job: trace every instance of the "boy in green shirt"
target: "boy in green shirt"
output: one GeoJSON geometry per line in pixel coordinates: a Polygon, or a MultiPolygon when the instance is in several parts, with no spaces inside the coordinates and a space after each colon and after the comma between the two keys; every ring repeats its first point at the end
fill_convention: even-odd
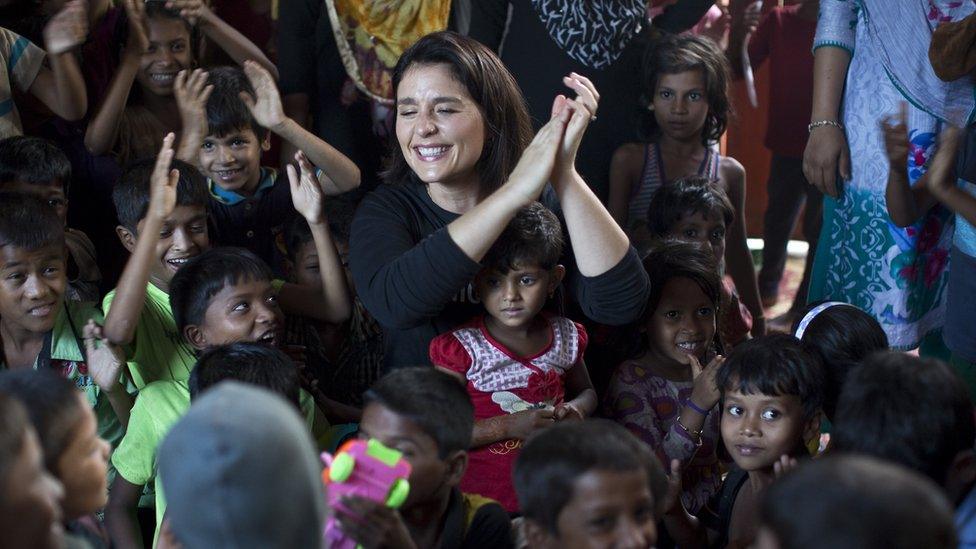
{"type": "MultiPolygon", "coordinates": [[[[179,272],[165,265],[165,258],[174,256],[167,249],[160,252],[162,268],[141,268],[142,273],[154,271],[156,278],[148,277],[155,286],[166,272],[171,272],[165,284],[171,292],[167,309],[175,333],[189,344],[181,343],[189,353],[239,341],[262,342],[272,346],[281,341],[282,315],[279,305],[297,313],[322,319],[348,317],[350,308],[345,279],[322,212],[322,193],[311,166],[302,155],[300,163],[301,176],[289,165],[288,172],[295,207],[309,221],[322,261],[322,287],[318,289],[290,284],[272,284],[270,269],[252,254],[243,250],[214,249],[178,266],[179,272]]],[[[120,473],[113,484],[106,517],[111,536],[116,544],[128,546],[139,538],[132,516],[142,487],[155,478],[157,447],[170,427],[189,407],[189,388],[184,377],[159,380],[145,385],[133,409],[129,428],[111,462],[120,473]]],[[[171,135],[166,138],[152,175],[146,218],[149,229],[139,229],[143,235],[124,274],[124,278],[143,247],[143,240],[154,241],[162,220],[174,217],[179,194],[178,183],[183,179],[176,170],[167,171],[173,155],[171,135]]],[[[157,524],[164,507],[161,494],[156,492],[157,524]]],[[[179,252],[190,250],[191,246],[183,244],[179,252]]],[[[142,249],[144,258],[151,259],[149,253],[142,249]]]]}
{"type": "Polygon", "coordinates": [[[63,224],[55,210],[36,197],[26,194],[0,193],[0,369],[54,369],[80,389],[96,413],[99,435],[115,446],[120,439],[133,401],[125,389],[120,360],[108,346],[96,348],[91,338],[96,334],[95,323],[102,319],[94,304],[69,301],[65,297],[67,285],[67,262],[63,224]]]}

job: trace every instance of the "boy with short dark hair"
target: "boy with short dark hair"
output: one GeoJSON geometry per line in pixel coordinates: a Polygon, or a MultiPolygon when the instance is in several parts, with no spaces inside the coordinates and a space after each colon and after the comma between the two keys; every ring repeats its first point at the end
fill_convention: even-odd
{"type": "Polygon", "coordinates": [[[0,192],[15,192],[31,194],[41,199],[54,208],[64,226],[65,242],[68,249],[68,299],[79,301],[97,301],[100,297],[98,286],[102,278],[97,262],[94,244],[83,231],[67,228],[68,193],[72,177],[71,164],[62,150],[51,141],[36,137],[14,136],[0,140],[0,192]]]}
{"type": "Polygon", "coordinates": [[[724,275],[724,261],[726,232],[734,219],[734,207],[723,189],[703,176],[689,176],[678,179],[658,189],[652,197],[648,209],[648,229],[653,239],[672,239],[701,244],[711,251],[716,260],[722,280],[721,314],[718,319],[718,327],[723,343],[728,346],[734,346],[747,338],[753,325],[753,316],[741,301],[731,277],[724,275]]]}
{"type": "Polygon", "coordinates": [[[207,177],[211,198],[209,206],[215,244],[249,248],[271,266],[276,275],[283,275],[285,259],[279,242],[284,227],[294,215],[289,186],[281,181],[277,170],[260,166],[261,154],[270,147],[269,134],[273,132],[302,152],[318,167],[315,176],[330,195],[358,187],[360,180],[360,170],[343,154],[303,128],[285,115],[274,80],[267,71],[255,63],[247,61],[243,70],[235,67],[218,67],[207,72],[207,87],[190,86],[177,95],[185,130],[180,147],[180,157],[197,164],[207,177]]]}
{"type": "Polygon", "coordinates": [[[758,549],[818,549],[823,547],[861,549],[913,549],[917,548],[950,549],[957,547],[950,505],[934,483],[911,470],[867,456],[836,455],[809,461],[773,483],[761,504],[762,524],[754,547],[758,549]]]}
{"type": "Polygon", "coordinates": [[[350,498],[342,502],[350,512],[335,509],[343,531],[364,546],[467,548],[512,548],[511,525],[507,514],[497,503],[477,495],[463,493],[457,488],[467,465],[467,450],[470,445],[474,418],[473,406],[463,387],[449,375],[428,367],[398,369],[381,379],[366,394],[360,436],[375,439],[400,452],[411,465],[410,494],[400,510],[389,509],[382,504],[359,498],[350,498]]]}
{"type": "Polygon", "coordinates": [[[23,194],[0,193],[0,369],[54,369],[80,389],[95,412],[99,434],[114,446],[122,436],[132,403],[121,375],[121,362],[108,347],[94,348],[86,323],[102,321],[101,314],[94,304],[65,300],[67,282],[64,232],[62,223],[53,209],[34,196],[23,194]]]}
{"type": "MultiPolygon", "coordinates": [[[[150,287],[164,283],[172,295],[166,295],[165,312],[181,349],[195,360],[195,351],[238,341],[266,340],[270,344],[276,344],[276,334],[282,324],[282,314],[277,300],[294,312],[323,319],[343,319],[348,313],[348,294],[322,211],[322,194],[307,162],[303,162],[301,179],[289,166],[289,178],[296,207],[313,228],[313,237],[324,261],[321,290],[288,284],[273,287],[270,272],[260,259],[246,251],[215,249],[200,253],[206,245],[205,209],[201,205],[172,207],[178,200],[178,173],[174,170],[165,175],[172,154],[172,134],[167,137],[151,178],[153,195],[148,206],[149,214],[139,212],[124,216],[120,207],[120,218],[123,222],[141,214],[158,226],[162,219],[177,217],[194,220],[197,232],[187,231],[169,237],[169,242],[176,242],[176,251],[158,246],[160,258],[179,258],[149,267],[151,250],[137,250],[123,274],[123,281],[133,270],[153,271],[150,287]],[[199,236],[200,245],[190,241],[199,236]],[[181,207],[190,211],[179,212],[181,207]]],[[[108,521],[116,543],[133,543],[135,531],[130,515],[142,486],[154,479],[157,446],[172,425],[189,408],[188,371],[181,377],[164,378],[144,386],[132,411],[131,425],[111,460],[120,474],[112,488],[108,521]]],[[[160,228],[143,230],[141,221],[139,246],[147,248],[157,242],[160,228]]],[[[157,491],[157,525],[162,517],[164,502],[157,491]]],[[[160,334],[147,331],[145,337],[160,339],[160,334]]]]}
{"type": "Polygon", "coordinates": [[[623,427],[609,420],[592,419],[577,423],[558,424],[540,432],[528,441],[517,460],[514,471],[514,481],[524,519],[524,529],[529,547],[545,549],[551,548],[628,547],[652,548],[658,537],[656,524],[665,504],[667,480],[659,462],[648,448],[623,427]]]}
{"type": "Polygon", "coordinates": [[[941,487],[956,510],[955,518],[961,547],[976,546],[976,426],[972,403],[965,383],[951,367],[938,360],[920,358],[893,352],[880,352],[866,359],[862,366],[851,372],[838,399],[836,416],[831,437],[831,448],[838,452],[853,452],[870,455],[897,463],[924,474],[941,487]]]}
{"type": "MultiPolygon", "coordinates": [[[[286,320],[285,334],[286,344],[305,346],[310,360],[314,354],[324,369],[308,371],[319,381],[319,386],[328,398],[353,406],[362,406],[363,393],[377,380],[384,357],[383,332],[377,321],[371,316],[356,294],[353,281],[348,269],[349,236],[353,214],[364,193],[357,189],[330,198],[325,206],[332,238],[344,269],[352,300],[352,315],[348,322],[340,324],[314,321],[298,316],[289,316],[286,320]]],[[[315,286],[320,285],[320,263],[308,222],[296,216],[285,228],[284,234],[288,260],[289,279],[297,284],[315,286]]]]}
{"type": "Polygon", "coordinates": [[[195,401],[202,394],[222,381],[232,379],[248,384],[260,386],[283,397],[300,412],[300,396],[301,384],[297,367],[293,361],[280,350],[264,344],[252,342],[239,342],[209,348],[201,353],[188,381],[188,385],[191,401],[195,401]]]}
{"type": "Polygon", "coordinates": [[[113,197],[120,224],[116,231],[123,245],[131,254],[116,288],[104,297],[103,306],[106,316],[104,331],[108,341],[124,347],[132,382],[140,390],[153,381],[186,379],[195,360],[192,349],[183,342],[174,322],[168,296],[170,279],[184,263],[210,247],[207,225],[207,196],[205,182],[197,170],[185,163],[173,159],[173,134],[168,134],[157,159],[139,161],[128,168],[114,188],[113,197]]]}
{"type": "Polygon", "coordinates": [[[681,547],[716,546],[748,547],[755,540],[759,525],[759,504],[766,489],[775,478],[777,470],[807,455],[806,443],[818,436],[826,375],[818,358],[804,350],[797,338],[784,334],[772,334],[744,342],[733,350],[715,373],[715,383],[719,390],[722,413],[720,428],[723,442],[735,465],[726,477],[720,490],[699,514],[699,520],[688,516],[678,498],[666,517],[668,531],[681,547]]]}

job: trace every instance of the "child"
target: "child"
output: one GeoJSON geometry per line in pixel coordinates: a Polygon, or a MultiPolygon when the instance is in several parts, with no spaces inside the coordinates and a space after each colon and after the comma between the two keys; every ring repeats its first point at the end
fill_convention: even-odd
{"type": "Polygon", "coordinates": [[[672,183],[655,191],[648,208],[647,229],[652,239],[673,239],[698,243],[710,249],[721,276],[721,314],[718,318],[718,330],[724,344],[732,347],[748,338],[753,322],[752,314],[740,301],[736,288],[730,277],[724,275],[726,240],[727,230],[734,220],[734,210],[725,192],[706,178],[699,176],[690,176],[677,179],[672,183]]]}
{"type": "Polygon", "coordinates": [[[321,466],[309,435],[289,403],[263,388],[227,380],[206,392],[174,427],[160,448],[160,477],[171,502],[167,521],[177,547],[227,547],[275,549],[312,548],[321,546],[325,508],[321,477],[321,466]]]}
{"type": "Polygon", "coordinates": [[[951,504],[956,507],[955,520],[962,548],[976,543],[976,469],[976,421],[966,385],[949,365],[934,359],[923,359],[900,353],[883,352],[874,355],[849,375],[838,401],[832,436],[833,449],[837,452],[853,452],[870,455],[905,466],[927,476],[943,489],[951,504]]]}
{"type": "Polygon", "coordinates": [[[65,242],[68,249],[68,299],[76,301],[98,301],[101,296],[98,288],[102,278],[95,255],[95,246],[84,232],[67,227],[68,190],[72,177],[71,165],[66,155],[53,143],[42,138],[17,136],[0,140],[0,191],[21,192],[35,195],[55,209],[64,226],[65,242]]]}
{"type": "Polygon", "coordinates": [[[64,546],[64,533],[60,503],[64,495],[63,485],[44,468],[42,452],[36,432],[29,422],[25,409],[15,398],[0,392],[0,531],[4,531],[4,542],[11,547],[35,547],[41,549],[58,549],[64,546]]]}
{"type": "Polygon", "coordinates": [[[19,93],[30,94],[56,115],[68,120],[77,120],[83,117],[87,108],[87,96],[83,79],[73,50],[85,41],[88,30],[85,0],[72,0],[65,3],[59,12],[52,17],[44,29],[46,53],[27,39],[5,28],[0,28],[0,64],[3,68],[0,84],[0,102],[4,107],[0,112],[0,138],[23,134],[22,124],[14,99],[14,86],[19,93]],[[44,65],[45,57],[49,59],[49,67],[44,65]]]}
{"type": "Polygon", "coordinates": [[[710,148],[723,134],[731,109],[727,90],[728,66],[724,56],[710,40],[694,36],[665,36],[650,45],[645,60],[645,93],[649,95],[644,131],[651,140],[651,144],[629,143],[617,149],[611,162],[609,210],[620,225],[626,228],[638,247],[647,248],[639,228],[650,220],[646,217],[652,195],[659,187],[669,185],[674,178],[696,174],[716,182],[727,194],[735,208],[735,218],[729,229],[730,237],[725,256],[729,272],[753,318],[752,335],[762,335],[765,331],[765,322],[751,256],[746,240],[745,213],[745,171],[735,159],[718,155],[710,148]]]}
{"type": "Polygon", "coordinates": [[[294,214],[289,186],[279,179],[279,171],[261,166],[261,153],[268,149],[270,131],[305,153],[317,168],[316,177],[330,195],[359,186],[360,176],[358,168],[345,156],[285,116],[273,77],[257,64],[249,61],[242,72],[239,68],[222,67],[211,70],[208,74],[194,74],[188,81],[189,93],[177,95],[184,120],[196,120],[195,125],[186,125],[180,151],[188,151],[186,158],[198,165],[207,178],[211,197],[210,210],[214,241],[220,245],[246,247],[269,264],[277,275],[284,274],[284,260],[279,243],[283,229],[294,214]]]}
{"type": "Polygon", "coordinates": [[[755,547],[759,549],[814,549],[822,547],[876,549],[912,549],[919,548],[948,549],[957,547],[951,509],[945,498],[931,481],[907,469],[865,456],[834,456],[811,461],[773,483],[761,505],[762,524],[755,547]]]}
{"type": "MultiPolygon", "coordinates": [[[[310,321],[304,317],[290,316],[286,319],[286,343],[304,346],[309,355],[316,354],[319,358],[318,362],[327,367],[320,372],[311,372],[319,381],[319,387],[325,395],[339,402],[353,406],[361,406],[363,393],[377,380],[384,356],[383,331],[357,296],[348,266],[349,232],[352,218],[362,194],[357,189],[332,198],[325,204],[331,234],[345,272],[353,303],[352,316],[348,322],[340,324],[310,321]]],[[[305,219],[295,217],[285,228],[284,236],[288,258],[289,280],[298,284],[313,287],[321,286],[320,266],[311,231],[305,219]]]]}
{"type": "Polygon", "coordinates": [[[876,319],[855,306],[840,302],[821,302],[812,304],[802,311],[792,329],[794,336],[800,340],[806,350],[821,359],[826,377],[823,408],[826,420],[833,421],[838,397],[849,373],[873,353],[888,349],[888,337],[876,319]]]}
{"type": "Polygon", "coordinates": [[[140,390],[153,381],[186,379],[195,360],[192,349],[183,342],[172,315],[168,294],[170,281],[177,270],[189,260],[209,248],[206,205],[208,200],[205,182],[197,170],[185,163],[173,159],[173,134],[168,134],[157,160],[143,160],[132,165],[124,174],[113,190],[113,197],[120,224],[116,230],[123,245],[131,254],[116,288],[105,296],[102,304],[106,314],[104,333],[110,343],[124,347],[129,373],[134,384],[140,390]]]}
{"type": "Polygon", "coordinates": [[[108,539],[95,513],[103,508],[107,500],[107,469],[110,445],[98,436],[96,419],[84,395],[71,383],[50,370],[28,370],[0,373],[0,392],[19,399],[26,408],[41,444],[45,468],[60,481],[64,488],[64,497],[61,503],[63,521],[70,538],[86,540],[92,547],[108,548],[108,539]]]}
{"type": "Polygon", "coordinates": [[[721,471],[716,452],[719,435],[718,391],[714,384],[714,374],[722,360],[722,349],[716,329],[716,319],[719,308],[720,284],[716,266],[710,253],[692,244],[671,241],[655,249],[643,260],[651,283],[651,293],[645,313],[639,355],[618,366],[611,380],[605,403],[606,416],[626,427],[656,452],[661,462],[670,464],[674,459],[682,462],[682,499],[686,508],[694,514],[716,493],[721,482],[721,471]]]}
{"type": "Polygon", "coordinates": [[[99,435],[115,445],[122,436],[132,403],[121,376],[122,360],[107,346],[96,349],[93,343],[93,323],[103,319],[95,304],[66,300],[66,263],[63,225],[54,210],[32,195],[0,193],[0,370],[36,369],[57,371],[83,392],[89,406],[95,410],[99,435]]]}
{"type": "Polygon", "coordinates": [[[512,548],[511,525],[507,514],[497,503],[478,495],[461,492],[458,487],[466,467],[474,420],[473,406],[463,387],[449,375],[427,367],[399,369],[384,377],[365,394],[366,405],[360,427],[360,437],[376,439],[391,448],[401,451],[411,466],[410,495],[399,511],[361,498],[349,498],[343,503],[349,511],[335,509],[341,528],[360,544],[370,547],[439,547],[446,548],[477,547],[512,548]]]}
{"type": "Polygon", "coordinates": [[[184,122],[174,97],[178,73],[195,66],[201,44],[201,33],[226,52],[239,64],[250,58],[273,70],[273,65],[256,46],[214,14],[202,0],[181,0],[165,2],[161,0],[123,0],[128,23],[127,36],[120,60],[100,106],[95,110],[85,133],[85,145],[93,155],[115,153],[121,166],[154,155],[161,145],[160,138],[170,132],[180,132],[184,122]],[[180,6],[170,10],[169,5],[180,6]]]}
{"type": "Polygon", "coordinates": [[[767,487],[782,467],[793,465],[796,458],[806,455],[805,445],[818,434],[824,379],[822,368],[817,358],[804,351],[799,341],[787,334],[774,334],[747,341],[733,350],[717,371],[716,380],[723,412],[720,428],[723,443],[736,465],[725,478],[721,489],[699,513],[700,522],[692,519],[678,506],[668,511],[667,528],[679,546],[700,546],[706,544],[717,547],[747,547],[754,541],[759,525],[759,504],[767,487]]]}
{"type": "Polygon", "coordinates": [[[468,389],[475,407],[475,422],[469,468],[461,483],[461,489],[495,499],[510,513],[519,510],[511,480],[511,468],[523,442],[532,432],[562,420],[580,420],[590,415],[596,407],[596,396],[583,360],[587,340],[584,328],[571,320],[542,313],[542,309],[561,281],[566,269],[556,263],[561,255],[563,240],[561,225],[555,215],[538,203],[532,203],[519,211],[482,260],[483,267],[474,284],[487,313],[452,331],[434,338],[430,345],[431,362],[460,379],[468,389]]]}
{"type": "Polygon", "coordinates": [[[910,152],[915,153],[917,145],[909,140],[907,129],[907,106],[903,102],[896,120],[889,119],[882,122],[886,148],[891,166],[889,170],[886,192],[886,204],[892,223],[899,227],[913,226],[914,230],[924,231],[925,227],[918,226],[919,220],[937,203],[954,212],[956,225],[950,255],[952,267],[949,271],[943,337],[946,345],[951,352],[951,363],[967,383],[971,397],[976,398],[976,332],[972,328],[972,315],[971,302],[976,293],[974,282],[976,274],[976,181],[965,180],[962,176],[974,179],[971,174],[976,167],[976,157],[970,153],[961,155],[958,164],[956,160],[959,147],[968,153],[976,136],[971,125],[962,136],[957,128],[947,128],[940,138],[939,147],[927,170],[912,187],[904,164],[910,152]]]}
{"type": "MultiPolygon", "coordinates": [[[[132,412],[129,429],[111,459],[119,474],[111,486],[111,496],[106,512],[106,522],[114,543],[125,546],[130,544],[141,545],[133,516],[144,486],[152,486],[156,480],[159,446],[173,425],[187,412],[194,397],[222,379],[229,378],[266,386],[278,392],[293,402],[296,409],[300,408],[307,422],[311,422],[312,412],[309,406],[300,406],[298,371],[296,365],[281,352],[263,343],[231,343],[234,338],[212,346],[201,354],[188,380],[173,380],[154,382],[141,391],[132,412]]],[[[159,529],[167,507],[167,501],[162,492],[155,489],[155,537],[160,535],[159,529]]]]}
{"type": "Polygon", "coordinates": [[[514,479],[525,520],[524,528],[529,547],[542,549],[605,547],[652,548],[658,537],[656,524],[666,501],[667,481],[661,466],[649,450],[622,427],[606,420],[587,420],[580,423],[562,424],[549,428],[530,439],[515,464],[514,479]]]}
{"type": "MultiPolygon", "coordinates": [[[[769,73],[769,100],[764,145],[772,154],[766,188],[768,201],[763,221],[762,267],[758,276],[760,294],[763,304],[771,307],[777,303],[780,282],[785,267],[787,246],[801,207],[804,207],[803,235],[809,246],[802,278],[790,309],[783,319],[788,327],[806,301],[814,255],[821,226],[823,194],[807,181],[803,173],[802,159],[812,110],[814,57],[811,52],[817,25],[819,0],[793,0],[785,5],[774,6],[759,20],[759,10],[736,9],[730,34],[729,61],[736,73],[742,73],[742,46],[748,35],[748,56],[752,67],[756,70],[768,59],[769,73]]],[[[748,2],[737,2],[744,9],[748,2]]]]}

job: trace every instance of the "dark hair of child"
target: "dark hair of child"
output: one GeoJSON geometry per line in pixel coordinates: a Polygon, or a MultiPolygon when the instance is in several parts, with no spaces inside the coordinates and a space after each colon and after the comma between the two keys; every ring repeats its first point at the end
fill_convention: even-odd
{"type": "Polygon", "coordinates": [[[513,475],[521,511],[526,518],[534,521],[554,535],[558,533],[557,523],[561,510],[572,500],[575,481],[589,471],[604,471],[625,472],[644,470],[653,496],[657,517],[661,516],[668,481],[659,462],[647,446],[619,424],[605,419],[589,419],[581,422],[557,423],[529,439],[516,461],[513,475]]]}
{"type": "Polygon", "coordinates": [[[79,417],[79,407],[83,404],[79,398],[80,394],[75,385],[51,370],[28,370],[5,371],[0,376],[0,391],[16,398],[24,405],[29,417],[37,432],[44,458],[45,468],[52,473],[56,473],[58,460],[71,443],[79,417]]]}
{"type": "MultiPolygon", "coordinates": [[[[889,344],[886,334],[876,319],[855,306],[839,305],[829,307],[818,313],[809,323],[803,332],[801,342],[806,350],[818,356],[824,365],[826,379],[823,410],[828,419],[833,420],[839,395],[849,373],[872,353],[888,349],[889,344]]],[[[795,335],[799,323],[814,308],[825,302],[821,301],[807,306],[798,317],[791,330],[795,335]]]]}
{"type": "Polygon", "coordinates": [[[708,103],[708,114],[702,132],[702,143],[706,146],[719,140],[725,130],[732,113],[732,108],[728,95],[728,85],[730,78],[730,69],[725,55],[712,40],[700,36],[662,34],[659,38],[649,43],[643,58],[641,107],[639,118],[641,137],[653,142],[661,132],[654,114],[648,107],[652,102],[660,75],[681,73],[686,71],[701,70],[705,81],[705,92],[708,103]]]}
{"type": "Polygon", "coordinates": [[[841,549],[912,549],[917,548],[948,549],[956,547],[956,535],[951,507],[941,491],[928,479],[903,467],[866,456],[836,455],[803,463],[797,470],[776,481],[769,487],[761,506],[761,523],[773,532],[781,549],[810,549],[826,547],[841,549]]]}
{"type": "MultiPolygon", "coordinates": [[[[475,39],[449,31],[427,34],[409,47],[399,58],[392,75],[394,92],[408,70],[414,66],[445,64],[456,81],[463,85],[482,114],[485,127],[485,140],[481,157],[475,167],[480,179],[482,194],[485,196],[501,186],[515,167],[532,138],[533,132],[527,104],[516,81],[497,55],[475,39]]],[[[418,180],[396,147],[392,147],[382,176],[385,182],[395,184],[418,180]]]]}
{"type": "Polygon", "coordinates": [[[181,334],[188,325],[200,325],[203,321],[208,307],[212,298],[227,286],[236,284],[244,280],[272,280],[273,276],[269,267],[252,252],[243,248],[229,247],[219,247],[207,250],[186,262],[174,275],[170,285],[170,304],[176,325],[181,334]]]}
{"type": "MultiPolygon", "coordinates": [[[[329,197],[324,206],[324,212],[327,218],[331,235],[335,241],[348,244],[349,240],[352,221],[357,206],[364,196],[364,192],[358,188],[333,197],[329,197]]],[[[302,216],[295,216],[284,228],[284,241],[289,259],[294,260],[300,248],[313,240],[307,221],[302,216]]]]}
{"type": "Polygon", "coordinates": [[[719,185],[700,175],[677,178],[675,181],[656,190],[649,203],[647,219],[649,234],[663,239],[681,219],[688,214],[699,213],[706,217],[718,214],[727,228],[734,221],[735,211],[726,193],[719,185]]]}
{"type": "Polygon", "coordinates": [[[0,140],[0,190],[6,182],[19,181],[34,185],[50,185],[56,182],[62,186],[63,191],[67,194],[72,176],[71,164],[64,152],[52,141],[38,137],[14,136],[0,140]]]}
{"type": "Polygon", "coordinates": [[[863,453],[895,462],[925,474],[941,486],[945,483],[948,470],[958,452],[973,448],[976,437],[976,421],[973,414],[973,405],[966,386],[953,369],[941,361],[885,351],[870,356],[861,366],[850,373],[839,397],[831,439],[832,447],[838,451],[863,453]]]}
{"type": "MultiPolygon", "coordinates": [[[[151,178],[156,160],[155,158],[145,158],[134,162],[128,166],[113,189],[112,196],[120,225],[137,235],[137,225],[145,216],[148,210],[150,200],[151,178]]],[[[205,177],[192,165],[174,158],[170,167],[179,171],[176,202],[177,206],[206,206],[210,198],[205,177]]]]}
{"type": "Polygon", "coordinates": [[[218,137],[223,137],[234,132],[248,129],[252,130],[259,139],[264,139],[269,130],[260,126],[254,118],[247,106],[241,99],[239,94],[243,92],[255,97],[255,91],[248,78],[241,68],[229,66],[215,67],[208,70],[208,83],[214,86],[206,105],[206,111],[208,130],[209,134],[218,137]]]}
{"type": "Polygon", "coordinates": [[[54,209],[37,197],[18,193],[0,193],[0,247],[11,246],[29,251],[34,251],[47,246],[56,245],[64,246],[64,228],[54,209]]]}
{"type": "Polygon", "coordinates": [[[805,350],[796,338],[787,334],[771,334],[743,342],[734,348],[716,373],[716,384],[723,400],[728,391],[737,391],[744,394],[793,395],[800,399],[804,412],[804,419],[810,419],[822,407],[825,376],[819,358],[805,350]]]}
{"type": "Polygon", "coordinates": [[[398,415],[410,420],[437,443],[439,459],[444,459],[454,452],[469,450],[474,424],[474,407],[463,385],[448,374],[431,367],[412,367],[398,369],[379,379],[364,395],[364,408],[374,404],[379,405],[398,415]]]}
{"type": "MultiPolygon", "coordinates": [[[[650,288],[647,305],[637,328],[644,327],[653,316],[661,300],[663,290],[668,281],[675,278],[687,278],[696,284],[713,305],[717,319],[719,315],[722,284],[714,256],[701,245],[668,239],[657,244],[643,260],[643,267],[649,276],[650,288]]],[[[642,333],[635,333],[632,337],[633,341],[630,356],[636,358],[648,350],[647,337],[642,333]]],[[[718,329],[716,328],[713,343],[716,354],[723,354],[724,350],[718,329]]]]}
{"type": "Polygon", "coordinates": [[[300,409],[299,397],[301,384],[297,367],[291,359],[281,351],[272,347],[256,343],[239,342],[208,349],[201,354],[190,374],[188,383],[191,400],[195,400],[201,394],[223,380],[235,380],[265,388],[281,396],[300,409]]]}
{"type": "Polygon", "coordinates": [[[4,507],[1,502],[6,498],[7,490],[6,482],[9,477],[10,471],[21,453],[23,446],[26,432],[29,426],[27,413],[24,407],[15,396],[0,392],[0,508],[4,507]]]}
{"type": "Polygon", "coordinates": [[[564,241],[561,224],[557,216],[538,202],[534,202],[519,210],[486,254],[481,262],[484,268],[493,269],[504,274],[520,266],[534,265],[546,270],[551,269],[557,265],[562,254],[564,241]]]}

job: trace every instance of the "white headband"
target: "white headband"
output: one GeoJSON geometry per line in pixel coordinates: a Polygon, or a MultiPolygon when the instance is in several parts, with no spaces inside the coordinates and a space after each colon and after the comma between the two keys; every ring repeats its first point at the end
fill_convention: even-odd
{"type": "Polygon", "coordinates": [[[845,305],[854,306],[844,302],[830,301],[818,305],[809,311],[800,321],[794,334],[797,339],[802,339],[804,333],[809,325],[815,317],[825,310],[831,307],[845,305]]]}

